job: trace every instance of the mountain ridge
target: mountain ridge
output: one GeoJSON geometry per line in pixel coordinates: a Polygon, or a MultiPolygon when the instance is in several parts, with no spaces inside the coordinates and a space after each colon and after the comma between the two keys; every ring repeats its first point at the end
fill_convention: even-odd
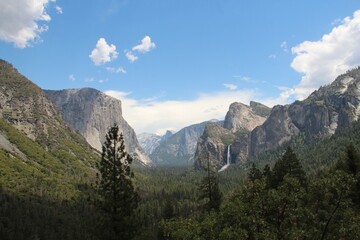
{"type": "MultiPolygon", "coordinates": [[[[311,143],[333,135],[337,129],[345,127],[360,118],[360,66],[347,72],[337,77],[331,84],[321,87],[304,100],[285,105],[277,105],[272,108],[270,114],[263,123],[249,132],[240,132],[235,136],[231,136],[225,145],[231,145],[231,157],[233,163],[242,164],[246,162],[249,157],[254,157],[264,152],[275,149],[287,143],[295,136],[300,136],[307,143],[311,143]]],[[[205,134],[198,146],[198,150],[195,157],[197,162],[196,167],[200,166],[199,162],[204,161],[204,156],[210,155],[218,167],[224,166],[225,152],[225,147],[216,146],[220,151],[215,151],[214,143],[205,139],[205,134]]],[[[221,135],[212,138],[220,139],[230,133],[218,133],[221,135]]]]}
{"type": "Polygon", "coordinates": [[[80,198],[82,194],[79,186],[83,184],[89,184],[95,180],[96,166],[100,156],[85,140],[81,135],[67,125],[62,119],[56,107],[40,88],[21,74],[8,62],[0,60],[0,145],[0,179],[4,187],[16,192],[30,192],[34,195],[60,199],[80,198]]]}

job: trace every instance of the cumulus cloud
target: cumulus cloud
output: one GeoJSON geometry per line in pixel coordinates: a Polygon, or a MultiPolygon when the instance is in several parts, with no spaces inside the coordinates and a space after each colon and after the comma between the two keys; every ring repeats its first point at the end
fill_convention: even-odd
{"type": "Polygon", "coordinates": [[[133,47],[131,51],[126,50],[124,51],[125,53],[126,58],[131,62],[134,62],[138,60],[138,56],[135,55],[134,52],[141,53],[146,53],[152,50],[156,46],[154,42],[152,42],[150,37],[149,36],[145,36],[141,41],[141,43],[140,44],[133,47]]]}
{"type": "Polygon", "coordinates": [[[339,26],[334,27],[330,33],[326,34],[318,41],[306,41],[292,48],[292,53],[296,55],[291,64],[291,67],[298,72],[303,74],[300,83],[292,89],[287,91],[289,95],[294,94],[299,99],[304,99],[313,91],[323,85],[331,83],[339,75],[354,67],[360,65],[360,10],[354,12],[353,17],[346,17],[339,26]]]}
{"type": "Polygon", "coordinates": [[[115,91],[106,91],[106,94],[122,100],[123,113],[124,117],[135,130],[138,133],[149,132],[162,134],[164,130],[168,129],[179,130],[184,127],[193,124],[213,119],[223,119],[227,112],[230,104],[234,102],[241,102],[249,104],[250,100],[256,99],[257,93],[253,90],[239,90],[229,92],[227,91],[210,94],[201,94],[195,99],[191,100],[177,101],[173,100],[161,101],[157,98],[153,98],[152,102],[148,99],[144,100],[138,100],[131,98],[131,93],[127,93],[115,91]],[[145,117],[147,121],[143,121],[145,117]]]}
{"type": "Polygon", "coordinates": [[[230,90],[236,90],[237,89],[237,85],[224,83],[224,85],[223,83],[224,87],[228,88],[230,90]]]}
{"type": "Polygon", "coordinates": [[[94,48],[89,56],[90,58],[94,63],[94,64],[98,66],[114,60],[118,57],[118,53],[116,50],[116,46],[113,44],[109,45],[104,38],[100,38],[97,43],[95,48],[94,48]]]}
{"type": "Polygon", "coordinates": [[[106,67],[106,70],[112,73],[125,74],[126,72],[126,70],[124,68],[120,67],[116,68],[112,67],[106,67]]]}
{"type": "Polygon", "coordinates": [[[0,39],[6,42],[13,43],[15,47],[22,48],[30,47],[32,43],[36,42],[41,41],[40,34],[48,30],[48,26],[46,25],[51,19],[50,15],[45,11],[51,1],[47,0],[39,0],[35,1],[31,0],[0,0],[0,39]]]}
{"type": "Polygon", "coordinates": [[[131,51],[125,51],[125,55],[130,62],[134,62],[139,59],[138,58],[138,57],[134,55],[131,51]]]}
{"type": "Polygon", "coordinates": [[[141,40],[141,44],[137,45],[132,48],[133,51],[138,51],[136,52],[144,53],[148,52],[154,48],[155,48],[155,43],[150,40],[152,39],[148,36],[146,36],[141,40]]]}

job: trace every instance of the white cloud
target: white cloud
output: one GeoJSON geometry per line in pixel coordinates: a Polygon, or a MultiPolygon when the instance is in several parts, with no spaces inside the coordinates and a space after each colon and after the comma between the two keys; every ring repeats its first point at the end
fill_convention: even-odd
{"type": "Polygon", "coordinates": [[[155,97],[153,101],[149,101],[132,99],[129,93],[114,91],[105,91],[109,95],[117,98],[122,101],[123,113],[124,117],[135,130],[138,133],[146,132],[159,133],[167,129],[174,129],[179,130],[184,127],[193,124],[213,119],[224,119],[225,116],[230,104],[234,102],[241,102],[249,104],[250,100],[256,99],[257,92],[250,90],[239,90],[229,92],[227,91],[210,94],[201,94],[195,99],[191,100],[177,101],[173,100],[161,101],[155,97]]]}
{"type": "Polygon", "coordinates": [[[134,62],[139,59],[138,58],[138,57],[134,55],[131,51],[125,51],[125,55],[130,62],[134,62]]]}
{"type": "Polygon", "coordinates": [[[295,95],[298,99],[304,99],[313,91],[323,85],[331,83],[339,75],[354,67],[360,65],[360,10],[354,12],[353,17],[348,17],[343,20],[341,24],[333,28],[331,32],[325,35],[318,41],[312,42],[306,41],[292,48],[292,53],[296,55],[291,64],[291,67],[298,72],[303,74],[300,83],[291,90],[291,93],[295,95]]]}
{"type": "Polygon", "coordinates": [[[288,52],[288,43],[285,41],[283,41],[280,46],[283,50],[284,52],[288,52]]]}
{"type": "Polygon", "coordinates": [[[39,0],[35,1],[31,0],[0,0],[0,39],[6,42],[14,43],[15,47],[22,48],[30,47],[32,43],[41,41],[40,34],[48,30],[46,23],[50,21],[51,19],[50,15],[46,12],[46,8],[47,8],[50,1],[48,0],[39,0]]]}
{"type": "Polygon", "coordinates": [[[118,57],[118,53],[116,50],[116,46],[113,44],[109,45],[104,38],[100,38],[97,43],[95,48],[94,48],[89,56],[90,58],[94,63],[94,64],[98,66],[114,60],[118,57]]]}
{"type": "Polygon", "coordinates": [[[138,51],[136,52],[144,53],[148,52],[154,48],[155,48],[155,43],[150,40],[152,39],[148,36],[146,36],[141,40],[141,44],[137,45],[132,48],[133,51],[138,51]]]}
{"type": "Polygon", "coordinates": [[[75,76],[72,74],[71,73],[68,77],[69,80],[74,81],[76,80],[75,76]]]}
{"type": "Polygon", "coordinates": [[[55,8],[58,14],[63,14],[63,10],[61,6],[60,8],[60,6],[56,5],[55,8]]]}
{"type": "Polygon", "coordinates": [[[238,86],[237,85],[224,83],[223,85],[230,90],[236,90],[238,86]]]}
{"type": "Polygon", "coordinates": [[[138,56],[135,55],[134,52],[143,53],[144,53],[151,51],[154,47],[155,49],[155,43],[150,40],[152,39],[148,36],[146,36],[141,40],[141,44],[137,45],[132,48],[132,51],[125,50],[125,55],[127,59],[131,62],[136,62],[134,61],[138,60],[138,56]]]}
{"type": "Polygon", "coordinates": [[[126,72],[126,70],[124,68],[120,67],[116,68],[112,67],[106,67],[106,70],[112,73],[125,74],[126,72]]]}

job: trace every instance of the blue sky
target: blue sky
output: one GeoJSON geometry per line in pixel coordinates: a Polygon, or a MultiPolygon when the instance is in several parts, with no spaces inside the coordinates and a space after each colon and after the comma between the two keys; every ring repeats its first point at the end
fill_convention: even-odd
{"type": "Polygon", "coordinates": [[[162,133],[167,129],[177,130],[188,125],[211,119],[223,119],[231,102],[237,101],[248,104],[251,99],[270,105],[287,103],[304,98],[315,89],[334,80],[337,75],[360,64],[360,2],[353,0],[305,0],[297,1],[279,0],[275,1],[263,0],[242,1],[238,0],[103,0],[76,1],[64,0],[39,0],[35,2],[28,0],[0,0],[0,57],[10,62],[23,74],[44,89],[58,89],[91,87],[105,92],[122,100],[124,117],[137,133],[146,132],[162,133]]]}

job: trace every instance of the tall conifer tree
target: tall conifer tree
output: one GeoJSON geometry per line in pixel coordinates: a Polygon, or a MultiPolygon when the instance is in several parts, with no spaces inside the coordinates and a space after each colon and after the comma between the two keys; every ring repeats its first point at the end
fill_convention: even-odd
{"type": "Polygon", "coordinates": [[[220,207],[222,199],[222,194],[219,188],[218,180],[215,172],[211,165],[210,155],[208,151],[207,156],[207,166],[206,168],[207,172],[207,176],[203,178],[199,188],[200,193],[199,198],[201,200],[205,200],[206,202],[203,207],[206,211],[210,211],[213,210],[218,211],[220,207]]]}
{"type": "Polygon", "coordinates": [[[108,239],[126,239],[132,235],[131,221],[131,217],[138,204],[139,198],[135,190],[131,180],[133,174],[130,169],[130,165],[134,159],[125,151],[125,146],[122,132],[119,134],[119,128],[115,123],[114,126],[110,128],[106,136],[106,139],[102,148],[102,152],[99,170],[101,175],[100,178],[99,188],[103,203],[103,209],[107,216],[106,227],[110,227],[113,231],[111,235],[105,237],[108,239]]]}

